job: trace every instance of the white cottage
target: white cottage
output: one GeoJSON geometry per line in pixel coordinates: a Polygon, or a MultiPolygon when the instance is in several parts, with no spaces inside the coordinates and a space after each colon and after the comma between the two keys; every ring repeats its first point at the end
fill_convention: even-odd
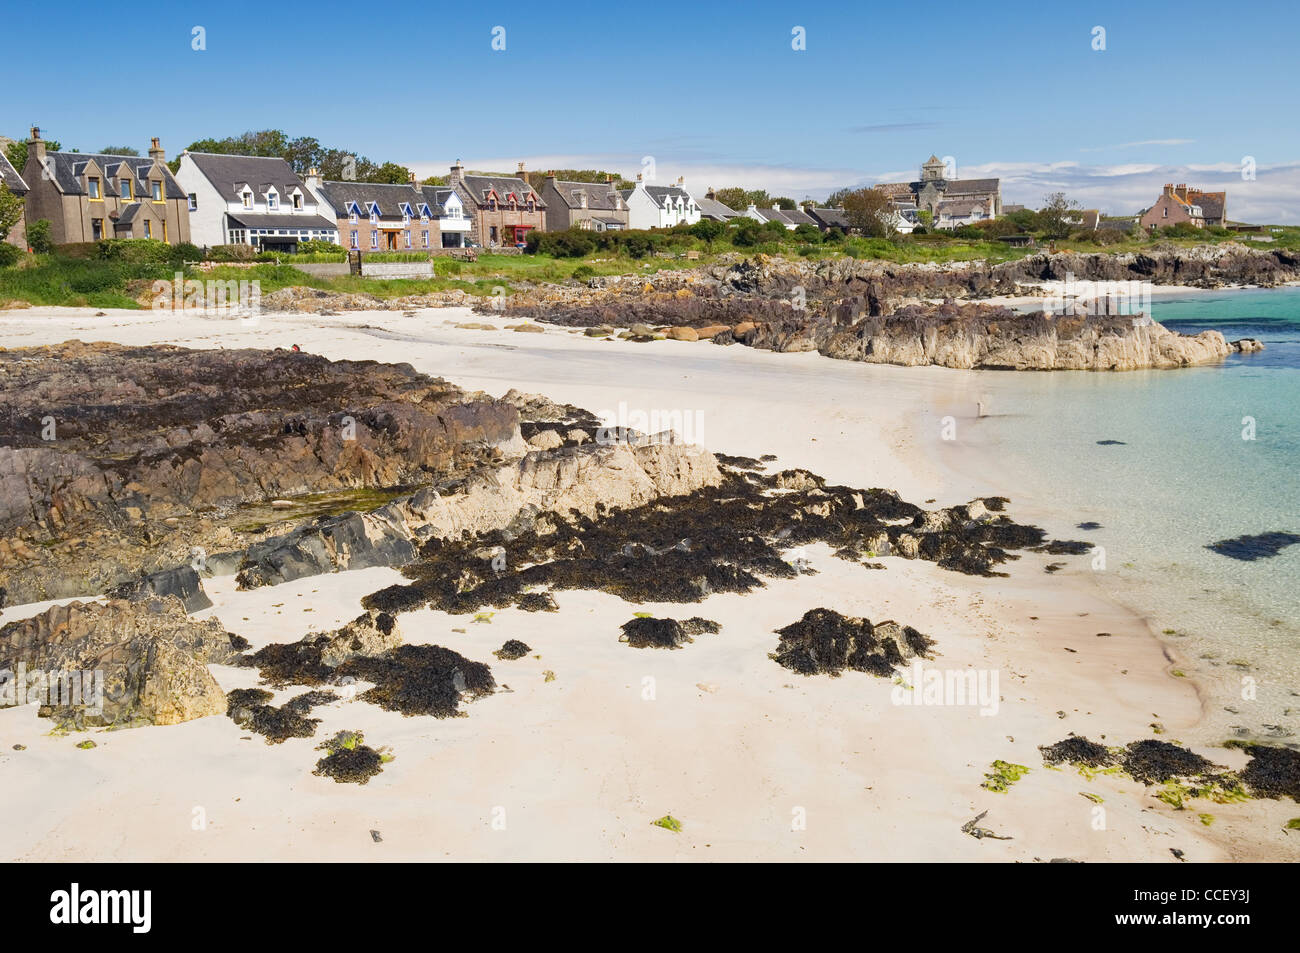
{"type": "Polygon", "coordinates": [[[701,211],[697,203],[684,188],[682,178],[673,186],[647,186],[638,178],[636,188],[619,192],[628,209],[629,227],[633,229],[668,228],[682,223],[693,224],[701,219],[701,211]]]}
{"type": "Polygon", "coordinates": [[[313,240],[339,243],[336,223],[323,215],[317,198],[283,158],[275,158],[186,152],[181,153],[176,179],[188,196],[192,241],[197,245],[246,244],[269,250],[293,250],[300,241],[313,240]]]}

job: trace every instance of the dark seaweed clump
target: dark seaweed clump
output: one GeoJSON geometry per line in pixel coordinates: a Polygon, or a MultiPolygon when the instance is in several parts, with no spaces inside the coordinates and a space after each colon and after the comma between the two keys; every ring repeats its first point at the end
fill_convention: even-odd
{"type": "Polygon", "coordinates": [[[425,645],[402,645],[377,657],[355,657],[342,663],[336,670],[338,674],[372,682],[375,686],[357,697],[387,710],[400,712],[405,715],[432,715],[439,718],[457,716],[462,693],[468,693],[475,697],[494,692],[496,685],[489,666],[472,661],[445,647],[425,645]]]}
{"type": "Polygon", "coordinates": [[[515,600],[515,604],[524,611],[536,612],[538,611],[557,612],[559,607],[551,593],[547,592],[528,592],[522,594],[515,600]]]}
{"type": "Polygon", "coordinates": [[[519,640],[510,639],[506,641],[500,649],[496,650],[493,654],[498,658],[505,660],[514,660],[529,654],[532,650],[527,644],[519,640]]]}
{"type": "Polygon", "coordinates": [[[996,514],[1004,502],[999,498],[933,512],[903,501],[894,491],[830,486],[802,470],[772,475],[727,470],[722,485],[620,511],[601,510],[596,516],[527,514],[508,529],[460,540],[426,540],[418,559],[401,571],[412,581],[375,592],[363,599],[365,607],[393,613],[429,606],[454,614],[518,605],[541,590],[602,590],[631,602],[697,602],[716,592],[744,593],[766,585],[765,579],[796,577],[798,570],[788,561],[789,549],[819,541],[830,544],[837,557],[866,564],[889,553],[932,561],[945,568],[973,575],[995,576],[997,565],[1018,557],[1010,551],[1045,545],[1045,532],[996,514]],[[510,555],[506,571],[489,571],[479,553],[486,546],[503,546],[510,555]]]}
{"type": "Polygon", "coordinates": [[[312,686],[328,683],[334,678],[335,670],[322,662],[323,639],[320,644],[310,641],[301,641],[293,643],[273,643],[265,646],[250,657],[265,682],[277,688],[295,684],[312,686]]]}
{"type": "Polygon", "coordinates": [[[1083,737],[1072,735],[1050,746],[1038,746],[1044,762],[1051,765],[1066,763],[1097,768],[1105,767],[1115,764],[1116,758],[1107,747],[1083,737]]]}
{"type": "Polygon", "coordinates": [[[1272,532],[1258,535],[1243,535],[1209,544],[1206,548],[1225,556],[1242,561],[1253,561],[1263,558],[1272,558],[1284,549],[1300,542],[1300,534],[1285,532],[1272,532]]]}
{"type": "Polygon", "coordinates": [[[295,714],[306,715],[315,707],[338,701],[340,697],[336,692],[325,690],[313,690],[297,696],[288,701],[284,707],[295,714]]]}
{"type": "Polygon", "coordinates": [[[1201,778],[1210,774],[1217,768],[1212,762],[1186,749],[1167,742],[1151,739],[1134,741],[1127,746],[1121,762],[1124,769],[1131,777],[1148,785],[1165,782],[1175,778],[1201,778]]]}
{"type": "Polygon", "coordinates": [[[892,675],[895,667],[914,655],[925,655],[934,642],[914,629],[888,621],[875,626],[867,619],[844,616],[833,610],[818,608],[807,611],[800,620],[777,631],[781,637],[779,648],[769,656],[785,668],[803,675],[822,674],[838,676],[845,668],[884,677],[892,675]]]}
{"type": "Polygon", "coordinates": [[[274,697],[272,692],[258,688],[249,689],[234,689],[227,693],[227,715],[233,719],[242,710],[264,705],[274,697]]]}
{"type": "Polygon", "coordinates": [[[635,648],[654,648],[675,649],[694,641],[694,636],[705,633],[716,633],[721,630],[719,624],[711,620],[696,617],[680,622],[674,619],[662,619],[647,617],[637,617],[621,626],[622,635],[619,640],[635,648]]]}
{"type": "Polygon", "coordinates": [[[279,707],[267,704],[273,696],[270,691],[254,688],[233,690],[227,694],[227,714],[235,723],[248,730],[264,736],[268,744],[278,744],[292,737],[310,737],[314,735],[320,720],[306,717],[314,704],[321,704],[338,698],[330,692],[308,692],[279,707]],[[313,699],[311,704],[304,704],[309,697],[313,699]]]}
{"type": "Polygon", "coordinates": [[[1246,784],[1254,794],[1264,797],[1277,798],[1289,797],[1300,803],[1300,752],[1287,748],[1268,745],[1235,742],[1228,742],[1228,747],[1243,747],[1251,757],[1250,763],[1239,774],[1240,780],[1246,784]]]}
{"type": "Polygon", "coordinates": [[[313,775],[332,778],[336,783],[351,783],[366,784],[371,777],[381,773],[384,759],[380,752],[364,744],[364,738],[360,732],[341,731],[333,738],[319,745],[318,749],[329,750],[329,754],[318,761],[313,775]]]}

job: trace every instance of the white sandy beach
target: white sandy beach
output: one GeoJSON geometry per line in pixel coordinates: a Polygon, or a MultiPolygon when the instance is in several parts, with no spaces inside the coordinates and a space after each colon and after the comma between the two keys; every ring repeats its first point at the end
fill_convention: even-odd
{"type": "MultiPolygon", "coordinates": [[[[0,710],[1,805],[11,821],[0,834],[0,857],[9,860],[990,860],[1176,861],[1172,847],[1192,861],[1300,858],[1300,838],[1280,830],[1296,805],[1264,800],[1177,812],[1134,781],[1045,768],[1036,748],[1075,733],[1116,744],[1151,736],[1150,723],[1164,724],[1167,739],[1188,741],[1203,713],[1195,683],[1169,674],[1177,662],[1140,617],[1103,600],[1083,558],[1029,554],[1006,566],[1010,579],[973,578],[895,557],[873,572],[812,546],[809,557],[818,575],[775,581],[751,595],[714,595],[700,605],[632,605],[600,592],[561,592],[559,614],[499,611],[488,624],[427,609],[398,617],[407,642],[443,644],[490,666],[503,691],[469,705],[465,719],[406,718],[351,699],[318,709],[318,737],[268,745],[222,716],[166,727],[90,733],[98,747],[80,751],[81,735],[53,736],[33,707],[0,710]],[[778,629],[819,606],[913,626],[937,641],[934,668],[996,670],[1001,694],[997,710],[894,705],[891,682],[851,671],[838,679],[796,676],[769,660],[778,629]],[[396,759],[364,787],[311,776],[320,741],[341,729],[362,729],[369,744],[391,746],[396,759]],[[676,651],[636,650],[618,642],[618,627],[637,611],[715,619],[723,629],[676,651]],[[1027,765],[1031,772],[1004,794],[979,786],[995,758],[1027,765]],[[489,653],[510,637],[528,642],[534,655],[501,662],[489,653]],[[986,809],[981,825],[1013,840],[976,840],[959,828],[986,809]],[[668,812],[683,823],[677,834],[650,825],[668,812]],[[1043,571],[1054,560],[1068,565],[1054,576],[1043,571]]],[[[498,322],[463,310],[264,316],[255,324],[169,313],[34,309],[0,313],[0,346],[14,349],[72,339],[197,347],[299,347],[332,358],[398,362],[498,396],[513,387],[598,411],[677,411],[701,423],[696,438],[714,452],[779,458],[772,467],[804,467],[836,483],[894,488],[915,504],[951,505],[994,490],[1010,498],[1011,517],[1030,522],[1051,515],[1045,500],[1019,503],[1014,472],[968,478],[935,452],[943,416],[955,418],[958,447],[988,384],[983,372],[867,365],[703,343],[606,341],[551,327],[542,334],[456,329],[455,322],[498,322]]],[[[361,597],[400,578],[394,570],[372,568],[240,593],[230,577],[204,581],[217,619],[257,647],[337,626],[359,614],[361,597]]],[[[213,667],[224,689],[253,686],[254,670],[213,667]]],[[[0,612],[0,623],[36,614],[44,606],[14,606],[0,612]]],[[[1239,768],[1240,753],[1198,748],[1215,762],[1239,768]]],[[[1069,522],[1045,528],[1070,539],[1069,522]]]]}

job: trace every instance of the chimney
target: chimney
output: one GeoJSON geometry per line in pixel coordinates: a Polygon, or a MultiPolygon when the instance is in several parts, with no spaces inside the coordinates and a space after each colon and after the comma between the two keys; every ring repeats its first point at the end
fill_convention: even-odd
{"type": "Polygon", "coordinates": [[[413,171],[408,173],[408,179],[409,183],[412,187],[416,187],[418,184],[418,182],[416,174],[413,171]]]}
{"type": "Polygon", "coordinates": [[[613,176],[608,173],[605,177],[605,182],[608,186],[613,184],[613,176]]]}
{"type": "Polygon", "coordinates": [[[684,176],[679,176],[676,185],[680,188],[684,186],[684,176]]]}
{"type": "Polygon", "coordinates": [[[1174,192],[1174,188],[1173,184],[1165,184],[1163,188],[1163,194],[1167,196],[1172,196],[1174,192]]]}
{"type": "Polygon", "coordinates": [[[460,159],[457,159],[456,163],[451,166],[448,184],[453,186],[458,184],[462,184],[464,179],[464,167],[460,159]]]}
{"type": "Polygon", "coordinates": [[[160,140],[158,136],[151,139],[151,147],[148,151],[149,158],[161,163],[165,163],[166,159],[166,155],[160,144],[160,140]]]}
{"type": "Polygon", "coordinates": [[[44,166],[46,158],[46,142],[40,138],[40,131],[38,127],[32,126],[30,132],[30,137],[28,141],[28,162],[35,161],[44,166]]]}
{"type": "Polygon", "coordinates": [[[323,183],[321,171],[318,167],[312,166],[307,172],[304,181],[310,191],[314,193],[322,187],[323,183]]]}
{"type": "Polygon", "coordinates": [[[525,163],[521,161],[517,163],[517,174],[522,177],[525,172],[525,163]]]}
{"type": "Polygon", "coordinates": [[[638,184],[642,183],[643,179],[642,173],[637,173],[636,180],[638,184]]]}

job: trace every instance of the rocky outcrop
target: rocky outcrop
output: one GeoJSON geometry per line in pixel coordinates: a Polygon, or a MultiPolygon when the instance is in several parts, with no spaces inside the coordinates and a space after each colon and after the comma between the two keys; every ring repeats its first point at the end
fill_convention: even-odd
{"type": "Polygon", "coordinates": [[[420,543],[429,539],[457,539],[497,530],[532,528],[543,513],[594,515],[602,509],[628,509],[662,497],[686,494],[722,481],[716,459],[707,450],[665,438],[612,444],[592,444],[530,453],[518,461],[476,474],[454,492],[442,493],[430,488],[367,513],[350,513],[320,520],[250,547],[237,577],[240,587],[252,588],[321,573],[374,566],[403,566],[414,560],[420,543]]]}
{"type": "Polygon", "coordinates": [[[866,317],[842,325],[836,317],[810,316],[758,325],[737,339],[751,346],[779,351],[815,350],[836,359],[911,366],[933,364],[947,367],[1023,370],[1122,370],[1181,367],[1219,360],[1234,350],[1219,331],[1208,330],[1192,336],[1175,333],[1154,322],[1135,322],[1131,317],[1079,317],[1066,315],[1018,314],[1007,309],[982,305],[950,305],[908,307],[887,317],[866,317]]]}
{"type": "Polygon", "coordinates": [[[1009,262],[898,263],[837,257],[816,262],[758,256],[692,272],[594,279],[586,289],[536,289],[512,295],[505,303],[506,312],[526,314],[558,325],[632,327],[632,340],[651,340],[662,335],[680,340],[707,339],[720,344],[740,343],[780,351],[816,350],[835,358],[907,365],[934,364],[957,368],[1056,369],[1109,370],[1180,367],[1218,360],[1233,352],[1249,353],[1263,347],[1255,340],[1228,342],[1215,330],[1187,337],[1144,319],[1114,316],[1108,300],[1142,293],[1133,285],[1108,288],[1098,282],[1143,282],[1213,287],[1229,284],[1273,285],[1300,279],[1300,256],[1286,250],[1260,251],[1233,243],[1187,249],[1165,244],[1139,254],[1040,254],[1009,262]],[[1050,316],[952,304],[994,295],[1040,295],[1050,316]],[[1079,286],[1069,300],[1050,283],[1072,281],[1079,286]],[[1078,301],[1091,300],[1086,316],[1078,301]]]}
{"type": "MultiPolygon", "coordinates": [[[[458,478],[526,453],[514,405],[475,395],[401,365],[339,361],[287,350],[201,350],[74,343],[0,352],[0,576],[8,604],[95,593],[186,564],[204,568],[208,557],[236,550],[291,520],[324,512],[371,508],[415,487],[458,478]],[[272,502],[289,499],[287,510],[272,502]]],[[[176,580],[162,579],[146,588],[166,592],[176,580]]]]}
{"type": "Polygon", "coordinates": [[[132,726],[144,724],[166,725],[226,712],[225,696],[206,666],[213,663],[234,663],[244,642],[224,630],[216,620],[194,621],[176,598],[154,598],[141,601],[111,600],[103,604],[74,602],[0,628],[0,667],[16,674],[22,664],[29,683],[12,686],[33,701],[33,686],[54,684],[80,685],[80,698],[73,698],[62,688],[44,697],[40,713],[68,726],[132,726]],[[102,697],[96,698],[95,684],[102,685],[102,697]]]}

